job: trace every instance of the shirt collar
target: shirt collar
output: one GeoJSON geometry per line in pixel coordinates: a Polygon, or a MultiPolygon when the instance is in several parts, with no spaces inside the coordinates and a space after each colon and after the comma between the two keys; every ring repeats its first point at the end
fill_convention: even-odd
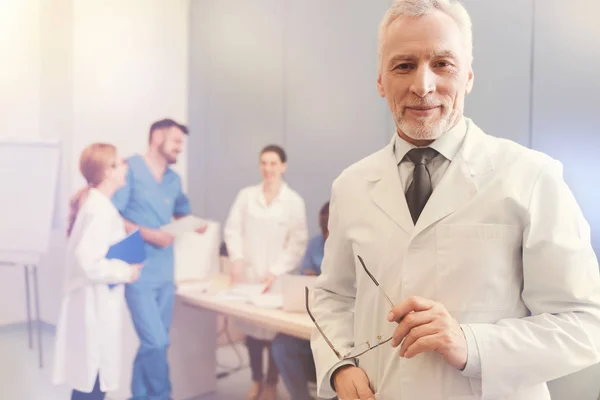
{"type": "MultiPolygon", "coordinates": [[[[282,181],[280,189],[278,194],[273,200],[271,204],[283,201],[284,202],[289,194],[289,188],[286,182],[282,181]]],[[[256,190],[257,197],[261,204],[266,205],[265,197],[263,190],[263,182],[255,186],[256,190]]]]}
{"type": "MultiPolygon", "coordinates": [[[[466,133],[466,123],[464,118],[462,118],[457,125],[442,135],[429,146],[437,151],[443,156],[450,161],[455,157],[459,150],[466,133]]],[[[418,147],[402,139],[396,132],[394,142],[394,154],[398,165],[403,160],[406,154],[412,149],[418,147]]]]}

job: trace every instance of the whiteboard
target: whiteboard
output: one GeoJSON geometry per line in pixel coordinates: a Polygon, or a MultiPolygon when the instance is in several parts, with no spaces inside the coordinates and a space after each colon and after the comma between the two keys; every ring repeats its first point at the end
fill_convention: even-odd
{"type": "Polygon", "coordinates": [[[0,139],[0,261],[19,263],[35,263],[48,249],[54,215],[59,169],[60,143],[56,141],[0,139]]]}

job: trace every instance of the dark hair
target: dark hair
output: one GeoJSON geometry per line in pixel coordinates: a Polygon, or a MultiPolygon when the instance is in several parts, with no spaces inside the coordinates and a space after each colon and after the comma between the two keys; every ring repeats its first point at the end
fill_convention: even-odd
{"type": "Polygon", "coordinates": [[[172,119],[166,118],[167,119],[162,119],[155,122],[151,126],[149,132],[149,141],[151,141],[154,131],[164,129],[176,127],[177,128],[187,135],[189,131],[186,125],[180,124],[172,119]]]}
{"type": "Polygon", "coordinates": [[[223,241],[220,246],[219,251],[219,255],[222,256],[228,257],[229,254],[228,253],[226,242],[223,241]]]}
{"type": "Polygon", "coordinates": [[[329,201],[325,203],[320,210],[319,215],[322,215],[329,214],[329,201]]]}
{"type": "Polygon", "coordinates": [[[262,149],[260,153],[261,155],[265,153],[271,152],[275,153],[279,156],[280,160],[283,164],[287,162],[287,158],[285,150],[281,147],[277,145],[267,145],[262,149]]]}

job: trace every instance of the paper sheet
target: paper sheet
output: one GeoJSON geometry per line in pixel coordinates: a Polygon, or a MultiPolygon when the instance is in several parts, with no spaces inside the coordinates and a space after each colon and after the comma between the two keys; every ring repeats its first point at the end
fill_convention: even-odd
{"type": "Polygon", "coordinates": [[[169,224],[162,227],[161,230],[165,232],[170,233],[175,236],[180,236],[186,233],[193,232],[207,225],[208,223],[207,221],[192,215],[187,216],[174,221],[169,224]]]}
{"type": "Polygon", "coordinates": [[[209,291],[214,284],[210,281],[192,281],[188,282],[185,282],[177,284],[177,293],[197,293],[195,292],[205,293],[209,291]]]}
{"type": "Polygon", "coordinates": [[[278,293],[266,293],[261,295],[252,297],[250,301],[253,304],[261,308],[274,309],[283,308],[283,295],[278,293]]]}
{"type": "Polygon", "coordinates": [[[240,284],[228,289],[224,289],[216,293],[213,300],[220,301],[239,301],[252,304],[262,308],[275,309],[283,307],[283,296],[279,293],[263,293],[265,286],[262,284],[240,284]]]}
{"type": "Polygon", "coordinates": [[[265,288],[265,284],[238,284],[227,290],[229,290],[232,294],[235,294],[248,297],[249,298],[260,295],[262,294],[265,288]]]}
{"type": "Polygon", "coordinates": [[[175,283],[184,283],[188,281],[203,281],[210,280],[218,273],[220,268],[219,251],[221,240],[220,231],[221,233],[220,225],[213,221],[207,221],[208,225],[207,230],[202,234],[190,233],[190,232],[176,236],[175,247],[175,283]]]}

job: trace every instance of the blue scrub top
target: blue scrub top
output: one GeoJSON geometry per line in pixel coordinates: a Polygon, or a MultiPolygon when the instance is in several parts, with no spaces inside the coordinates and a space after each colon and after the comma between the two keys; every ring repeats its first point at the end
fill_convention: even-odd
{"type": "Polygon", "coordinates": [[[325,238],[321,233],[311,239],[308,244],[301,266],[300,273],[304,273],[305,270],[313,270],[317,275],[321,275],[321,266],[324,256],[324,252],[325,238]]]}
{"type": "MultiPolygon", "coordinates": [[[[157,229],[171,222],[174,217],[184,216],[191,213],[189,201],[182,189],[181,178],[176,172],[167,167],[161,182],[156,180],[142,156],[138,155],[128,158],[128,165],[127,184],[114,195],[113,202],[123,217],[139,226],[153,229],[157,229]]],[[[146,242],[147,258],[139,280],[135,284],[159,284],[174,281],[174,254],[173,245],[166,248],[158,248],[146,242]]]]}

